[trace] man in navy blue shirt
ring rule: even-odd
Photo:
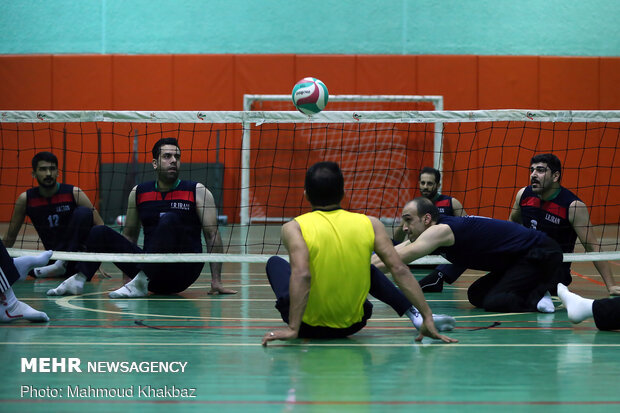
[[[587,252],[600,251],[600,244],[596,236],[589,217],[587,206],[573,193],[561,185],[561,163],[557,156],[550,154],[537,154],[530,160],[530,185],[522,188],[518,191],[509,219],[526,227],[541,231],[559,243],[564,253],[573,253],[577,237]],[[594,264],[606,285],[610,295],[620,296],[620,286],[615,284],[611,267],[608,261],[595,261]],[[571,284],[570,262],[562,263],[562,277],[561,282],[565,285]]]
[[[212,194],[203,184],[179,179],[181,151],[175,138],[162,138],[153,147],[153,167],[157,175],[157,180],[140,184],[133,188],[129,196],[128,207],[123,235],[105,226],[97,226],[90,231],[87,241],[88,252],[153,253],[202,253],[201,229],[205,237],[207,252],[212,253],[222,253],[222,241],[218,230],[215,204]],[[204,262],[189,263],[152,263],[144,264],[122,263],[115,264],[133,280],[109,294],[111,298],[130,298],[146,296],[149,291],[161,294],[170,294],[184,291],[199,278]],[[100,263],[78,263],[78,272],[56,288],[48,290],[47,295],[71,295],[82,293],[84,282],[93,276]],[[221,283],[221,263],[213,261],[210,265],[212,279],[209,294],[233,294],[237,292],[226,288]],[[144,230],[144,247],[140,248],[137,243],[141,225]]]
[[[543,233],[510,222],[476,216],[460,217],[442,216],[430,200],[424,197],[419,197],[406,204],[402,212],[403,227],[409,239],[395,248],[404,262],[410,262],[430,254],[441,254],[450,262],[463,267],[490,272],[474,282],[468,290],[468,297],[471,304],[489,311],[506,312],[528,312],[532,311],[553,312],[553,303],[545,293],[553,286],[557,285],[562,257],[562,251],[559,245]],[[375,256],[372,263],[381,270],[386,269]]]
[[[39,152],[32,158],[32,175],[36,180],[38,185],[20,194],[16,202],[9,226],[3,240],[6,247],[10,248],[14,246],[17,235],[27,215],[29,217],[46,250],[67,251],[79,251],[83,250],[86,239],[91,228],[95,225],[103,225],[103,221],[86,194],[78,187],[72,185],[56,182],[59,174],[57,157],[52,152]],[[59,260],[50,265],[34,269],[33,274],[38,278],[51,277],[59,277],[68,274],[72,274],[74,270],[73,264]]]

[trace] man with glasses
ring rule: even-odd
[[[587,252],[600,251],[601,246],[594,232],[587,207],[576,195],[561,185],[561,163],[557,156],[550,154],[537,154],[530,161],[530,185],[519,190],[517,194],[509,219],[526,227],[542,231],[559,243],[564,253],[573,253],[577,236]],[[610,294],[620,296],[620,286],[615,284],[610,264],[606,261],[595,261],[594,264],[602,278]],[[565,285],[569,285],[571,281],[570,262],[564,262],[562,268],[561,282]]]

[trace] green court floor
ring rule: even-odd
[[[457,317],[457,328],[450,335],[460,340],[459,344],[445,345],[426,339],[421,344],[414,341],[416,335],[408,319],[398,317],[388,306],[376,301],[373,317],[365,329],[348,339],[328,341],[297,341],[261,347],[261,338],[267,330],[282,325],[261,265],[224,264],[225,284],[239,290],[235,296],[208,296],[209,274],[204,274],[194,286],[182,294],[129,300],[110,300],[105,292],[120,285],[120,277],[114,267],[105,264],[113,279],[95,279],[81,296],[48,298],[44,291],[58,284],[58,280],[28,280],[14,286],[18,297],[51,317],[49,324],[18,323],[0,326],[0,361],[5,371],[0,393],[0,412],[216,411],[221,412],[308,412],[515,411],[608,412],[620,408],[620,333],[598,331],[590,320],[575,327],[567,321],[566,311],[559,308],[555,314],[495,314],[473,309],[466,299],[466,288],[478,275],[467,274],[440,293],[426,295],[435,313],[448,313]],[[37,358],[78,358],[82,372],[22,372],[22,363]],[[579,293],[600,298],[606,294],[590,263],[577,267],[572,288]],[[113,363],[126,362],[127,372],[108,372]],[[178,371],[159,372],[151,370],[163,361]]]

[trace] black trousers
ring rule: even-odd
[[[179,216],[172,212],[161,215],[156,231],[151,236],[155,239],[148,251],[144,251],[139,247],[114,230],[106,226],[96,226],[91,229],[87,241],[87,248],[88,252],[117,253],[170,253],[191,252],[186,238],[177,230],[180,224]],[[144,271],[149,279],[149,291],[160,294],[171,294],[180,292],[185,290],[197,280],[205,263],[145,263],[141,264],[129,263],[114,263],[118,268],[131,278],[135,277],[139,271]],[[90,280],[100,266],[100,262],[81,262],[75,267]]]
[[[269,259],[266,266],[266,272],[271,286],[276,296],[276,308],[280,313],[284,322],[288,323],[290,302],[289,289],[291,270],[289,262],[279,257],[274,256]],[[371,264],[371,284],[369,293],[374,297],[389,305],[401,316],[410,308],[411,304],[401,291],[379,270]],[[354,334],[363,328],[372,314],[372,305],[367,299],[364,304],[364,314],[361,321],[346,328],[335,328],[320,326],[311,326],[302,322],[299,333],[299,338],[341,338]]]
[[[19,278],[19,274],[14,264],[13,259],[9,255],[4,245],[0,239],[0,293],[7,291]]]
[[[483,276],[474,282],[468,289],[468,298],[471,304],[487,311],[502,312],[537,312],[537,304],[547,291],[555,291],[555,287],[562,279],[562,265],[563,253],[558,243],[547,237],[544,241],[530,249],[524,256],[515,257],[503,271],[494,271]]]
[[[86,251],[86,242],[90,231],[93,226],[93,213],[91,209],[82,206],[78,206],[74,210],[66,230],[64,238],[54,246],[46,247],[46,249],[61,251],[78,252],[82,252]],[[77,262],[68,260],[66,268],[65,276],[70,276],[77,272],[76,266]]]
[[[611,298],[594,300],[592,309],[595,323],[598,329],[603,330],[620,330],[620,297],[615,297]]]

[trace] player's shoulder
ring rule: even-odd
[[[575,202],[577,201],[583,203],[583,201],[573,192],[567,188],[562,186],[561,189],[559,196],[560,196],[571,202]]]
[[[156,181],[145,181],[135,186],[132,190],[133,191],[138,191],[142,192],[143,191],[152,191],[156,190]]]
[[[286,237],[293,233],[294,232],[301,232],[301,227],[297,219],[292,219],[282,225],[281,232],[282,237]]]
[[[516,196],[517,199],[521,198],[525,191],[526,192],[528,189],[528,187],[531,191],[531,186],[526,186],[521,188],[517,191]]]

